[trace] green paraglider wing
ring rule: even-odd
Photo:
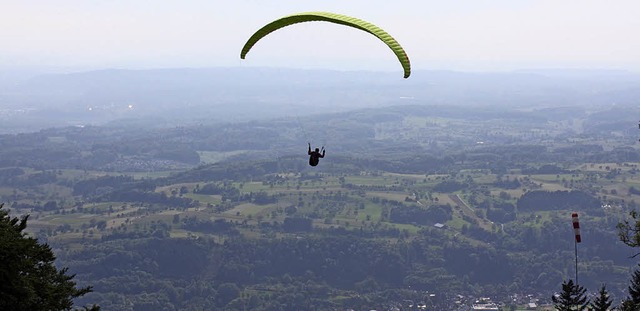
[[[394,52],[401,64],[404,70],[404,78],[410,77],[410,62],[408,57],[401,45],[390,35],[382,29],[368,22],[355,18],[343,15],[326,12],[306,12],[285,16],[266,25],[253,34],[244,45],[241,52],[241,59],[245,59],[246,55],[250,50],[258,41],[272,32],[284,27],[298,23],[314,21],[324,21],[348,26],[365,31],[375,36],[385,43]]]

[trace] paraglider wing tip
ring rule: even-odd
[[[245,59],[247,54],[248,54],[249,50],[248,43],[245,43],[245,44],[242,49],[240,53],[240,57],[241,59]]]

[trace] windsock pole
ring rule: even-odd
[[[576,285],[578,285],[578,261],[577,244],[581,242],[580,227],[579,222],[578,215],[575,211],[573,214],[572,212],[572,220],[575,236],[574,244],[575,254],[575,275]]]

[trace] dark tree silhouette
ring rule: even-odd
[[[637,311],[633,302],[627,298],[623,300],[620,306],[616,309],[614,310],[625,311]]]
[[[631,247],[640,247],[640,216],[637,211],[633,210],[629,214],[633,220],[626,220],[623,222],[617,224],[619,238],[622,242]],[[638,256],[640,253],[636,253],[633,257]]]
[[[576,284],[571,280],[569,280],[562,283],[562,292],[558,295],[552,296],[552,300],[556,309],[559,311],[574,311],[576,310],[581,311],[586,309],[589,302],[585,294],[586,293],[586,289]]]
[[[630,212],[631,220],[626,220],[617,225],[619,238],[622,242],[631,247],[640,247],[640,214],[634,210]],[[628,310],[638,310],[640,307],[640,270],[636,269],[633,273],[628,289],[629,295],[622,303],[618,309],[625,311]],[[633,257],[640,255],[640,253],[636,253]]]
[[[73,306],[73,299],[81,296],[92,291],[91,287],[76,288],[76,283],[72,280],[76,275],[67,275],[67,267],[59,270],[54,266],[55,257],[50,247],[46,244],[41,244],[35,239],[27,236],[23,231],[27,225],[28,215],[21,218],[11,218],[3,208],[3,204],[0,205],[0,310],[71,310]],[[100,310],[96,305],[87,310]]]
[[[594,300],[594,301],[591,302],[591,307],[593,311],[608,311],[611,305],[612,305],[612,301],[606,289],[606,285],[603,284]]]
[[[627,303],[635,307],[640,307],[640,270],[637,269],[633,272],[629,287],[628,288],[629,295],[627,299]]]

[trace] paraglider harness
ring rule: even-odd
[[[314,151],[311,151],[311,147],[309,142],[308,155],[310,156],[309,161],[309,165],[312,166],[317,166],[319,162],[319,158],[324,158],[325,154],[325,148],[323,145],[320,151],[317,147]]]

